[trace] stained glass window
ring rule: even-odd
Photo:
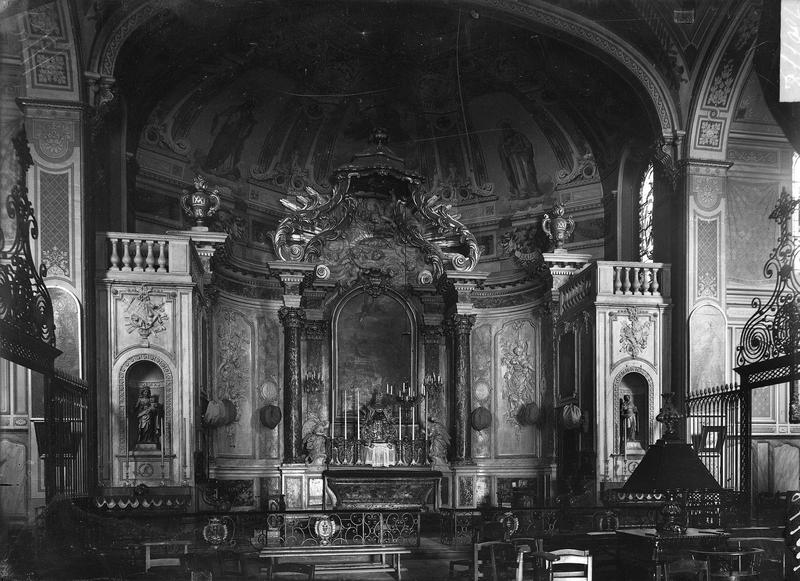
[[[642,262],[652,262],[653,258],[653,235],[652,231],[653,219],[653,164],[651,163],[644,175],[639,192],[639,257]]]

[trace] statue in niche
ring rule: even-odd
[[[256,122],[253,112],[256,103],[251,96],[240,103],[226,108],[215,115],[212,120],[211,133],[219,129],[215,136],[206,158],[201,165],[203,169],[223,178],[236,179],[240,177],[237,166],[246,139],[252,130]]]
[[[504,120],[499,124],[502,131],[502,141],[498,148],[500,160],[509,183],[510,197],[517,199],[543,197],[538,185],[534,157],[534,151],[530,140],[522,133],[513,128],[512,123],[508,120]]]
[[[620,401],[620,411],[624,438],[624,442],[633,442],[638,441],[638,411],[637,407],[634,403],[630,394],[625,394]]]
[[[137,434],[137,445],[159,445],[161,436],[160,431],[159,418],[161,414],[161,406],[158,401],[158,396],[152,395],[149,387],[143,386],[140,391],[136,406],[137,420],[138,427]]]
[[[302,432],[304,449],[306,454],[305,458],[306,464],[317,465],[324,464],[327,458],[326,447],[329,422],[320,418],[316,414],[310,413],[308,419],[303,426]]]
[[[447,463],[447,453],[450,442],[449,432],[446,426],[435,417],[430,417],[428,426],[429,456],[430,460],[434,465]]]

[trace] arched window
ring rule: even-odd
[[[653,164],[650,163],[647,170],[644,175],[639,192],[639,257],[642,262],[652,262],[653,258],[653,235],[652,231],[653,221],[653,179],[654,171]]]

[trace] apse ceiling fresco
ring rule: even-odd
[[[121,54],[119,80],[129,111],[130,151],[136,151],[140,168],[151,167],[154,152],[179,161],[187,172],[201,173],[244,201],[279,208],[278,199],[309,186],[325,192],[335,169],[365,147],[374,127],[386,128],[392,150],[405,160],[407,168],[424,176],[428,188],[456,205],[491,203],[491,209],[472,211],[485,217],[548,209],[558,199],[600,200],[600,168],[612,166],[630,139],[648,140],[653,130],[639,96],[618,73],[570,45],[489,13],[437,4],[420,6],[366,3],[301,3],[241,5],[239,12],[208,3],[202,11],[187,9],[168,12],[133,36]]]

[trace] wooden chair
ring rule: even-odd
[[[449,579],[469,579],[476,581],[482,579],[494,581],[499,581],[498,561],[504,558],[508,554],[517,553],[514,545],[508,542],[495,540],[476,543],[473,546],[473,556],[471,561],[461,560],[450,561],[449,568]]]
[[[515,577],[519,579],[531,579],[536,578],[537,571],[543,567],[538,556],[543,552],[543,539],[532,537],[517,537],[510,540],[516,549],[515,559],[512,565],[515,572]]]
[[[552,563],[552,578],[556,581],[592,581],[593,575],[593,566],[592,557],[589,551],[573,549],[561,549],[549,551],[550,553],[559,558]]]
[[[753,548],[758,548],[766,550],[761,560],[762,573],[765,577],[783,579],[787,577],[786,552],[786,540],[782,537],[772,537],[749,536],[745,537],[731,537],[727,539],[727,545],[732,550],[739,550]]]
[[[763,549],[754,548],[738,550],[718,551],[710,551],[690,550],[691,555],[696,559],[706,561],[709,581],[716,579],[724,579],[730,581],[737,581],[743,579],[752,580],[759,579],[762,559],[765,552]]]
[[[516,581],[553,581],[553,563],[560,558],[552,553],[541,551],[531,551],[528,545],[521,544],[517,546],[518,555],[517,560],[517,566],[514,577]]]
[[[314,581],[315,577],[315,564],[309,564],[290,562],[275,563],[268,567],[261,569],[261,575],[258,577],[267,581],[277,580]]]

